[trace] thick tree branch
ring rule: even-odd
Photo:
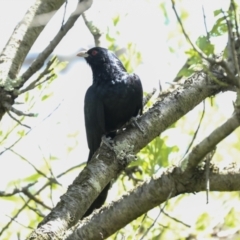
[[[29,9],[25,15],[23,19],[16,27],[14,31],[7,44],[3,50],[0,56],[0,120],[7,110],[6,105],[10,106],[14,103],[14,99],[18,96],[12,93],[14,89],[20,86],[22,81],[21,78],[16,78],[18,73],[27,54],[35,41],[47,23],[51,18],[57,9],[63,4],[64,0],[50,0],[48,1],[36,0],[34,4]],[[38,19],[44,15],[45,21],[43,25],[39,24],[36,24],[36,19]]]
[[[192,192],[197,192],[206,189],[206,182],[202,181],[201,178],[209,178],[211,182],[211,190],[225,190],[229,189],[228,181],[224,178],[225,183],[217,185],[211,178],[214,173],[215,175],[216,167],[212,168],[209,174],[209,165],[204,172],[198,169],[196,172],[196,167],[203,158],[223,139],[227,136],[240,125],[240,119],[239,114],[236,113],[222,125],[211,133],[210,135],[194,148],[182,163],[180,168],[176,168],[166,171],[159,179],[150,180],[150,183],[153,182],[153,186],[147,182],[137,189],[133,191],[130,195],[126,195],[117,202],[106,207],[106,212],[103,210],[102,214],[95,214],[89,222],[77,225],[69,231],[69,234],[66,240],[81,239],[104,239],[123,227],[127,224],[152,208],[167,200],[169,194],[171,191],[171,198],[181,193]],[[240,186],[239,180],[240,178],[240,171],[236,168],[234,170],[235,178],[232,174],[227,176],[227,178],[233,178],[233,185],[231,185],[231,190],[239,190]],[[199,190],[199,182],[201,184]],[[216,185],[216,189],[212,187]],[[77,229],[73,233],[73,229]],[[220,173],[219,179],[222,175]],[[203,175],[200,175],[201,171]]]
[[[192,171],[199,163],[205,156],[208,153],[213,150],[216,145],[234,131],[240,124],[240,114],[238,113],[234,113],[234,115],[226,121],[226,122],[216,129],[206,138],[200,143],[196,146],[193,149],[189,154],[183,161],[182,163],[182,167],[183,171]]]
[[[67,21],[62,27],[52,41],[51,40],[49,44],[41,53],[37,58],[22,76],[21,79],[21,86],[35,73],[42,67],[45,61],[50,55],[62,39],[73,26],[76,21],[81,15],[82,13],[91,7],[93,0],[80,0],[75,11],[73,12]]]
[[[6,46],[0,56],[0,87],[3,87],[0,90],[0,120],[6,111],[6,105],[11,105],[14,103],[14,99],[21,93],[17,90],[21,88],[26,81],[43,66],[44,62],[73,25],[80,15],[92,5],[92,0],[80,0],[76,9],[66,23],[46,49],[42,52],[29,68],[22,76],[17,78],[18,73],[27,54],[35,41],[43,29],[55,12],[64,2],[64,0],[50,0],[48,1],[36,0],[35,4],[30,8],[23,19],[14,31]]]
[[[188,174],[188,179],[183,182],[180,168],[175,167],[161,174],[161,176],[156,178],[152,178],[139,186],[110,205],[105,207],[101,210],[101,214],[97,214],[100,212],[95,212],[92,217],[87,219],[86,221],[80,222],[66,233],[65,240],[78,240],[82,239],[87,240],[98,240],[105,239],[127,224],[151,209],[166,201],[169,197],[169,193],[171,192],[171,198],[179,195],[180,194],[204,191],[206,187],[205,181],[206,169],[196,169],[190,174]],[[232,165],[222,170],[212,164],[209,175],[211,184],[211,191],[240,191],[240,173],[239,166],[234,166]]]
[[[107,148],[105,145],[101,146],[94,156],[91,162],[81,173],[69,187],[67,193],[61,197],[61,200],[48,216],[44,220],[36,231],[32,234],[30,239],[40,239],[36,236],[43,236],[47,239],[56,239],[62,235],[69,228],[75,225],[104,187],[108,184],[110,180],[116,177],[119,172],[123,169],[122,162],[119,165],[119,155],[132,153],[136,153],[176,121],[206,98],[221,91],[221,87],[211,82],[204,73],[197,73],[189,79],[184,86],[179,88],[160,101],[155,104],[154,107],[141,117],[138,124],[145,130],[145,136],[137,129],[130,126],[121,134],[114,139],[116,144],[115,150],[120,154],[116,157],[115,153]]]
[[[36,0],[34,4],[28,10],[23,19],[16,27],[14,31],[7,44],[3,50],[0,56],[0,75],[1,73],[0,86],[7,90],[13,90],[12,88],[14,85],[13,79],[15,79],[20,69],[25,58],[33,44],[37,38],[48,22],[54,14],[60,7],[64,2],[64,0],[50,0],[48,1]],[[36,18],[40,18],[44,13],[45,20],[45,25],[34,24]]]

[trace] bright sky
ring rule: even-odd
[[[91,71],[85,62],[74,57],[79,49],[93,46],[93,39],[81,18],[75,25],[59,45],[53,53],[63,60],[69,61],[70,66],[52,85],[53,96],[44,102],[39,101],[31,111],[39,113],[39,117],[25,122],[33,127],[39,123],[42,119],[52,112],[55,107],[62,103],[56,112],[42,124],[35,129],[16,146],[15,150],[38,166],[43,164],[43,157],[56,156],[62,161],[54,161],[52,166],[56,174],[87,159],[88,151],[85,134],[83,116],[83,99],[87,88],[91,83]],[[183,53],[189,46],[184,44],[184,37],[176,31],[179,27],[176,23],[176,19],[171,8],[170,1],[166,0],[170,21],[166,26],[163,14],[159,9],[159,1],[153,0],[146,1],[132,0],[110,1],[95,1],[89,13],[103,29],[107,27],[113,16],[120,14],[119,30],[121,34],[117,40],[118,45],[123,47],[129,42],[135,43],[142,55],[143,63],[134,70],[140,77],[143,83],[144,90],[148,92],[157,86],[160,79],[164,86],[164,82],[171,82],[187,57]],[[223,8],[228,7],[228,1],[221,0],[205,1],[184,0],[182,5],[189,14],[185,26],[194,42],[198,36],[205,33],[201,7],[206,4],[205,12],[210,30],[214,20],[212,10],[216,8],[216,3]],[[1,34],[0,43],[0,48],[3,48],[17,23],[25,13],[32,0],[1,0],[0,5],[0,30]],[[4,190],[9,179],[22,179],[31,168],[26,164],[24,169],[19,170],[24,164],[13,154],[7,151],[1,158],[2,166],[0,170],[0,190]],[[38,53],[49,43],[61,26],[63,12],[63,8],[55,16],[34,45],[30,52],[31,56]],[[67,9],[67,16],[75,9],[76,0],[70,0]],[[1,128],[8,127],[11,120],[5,115]],[[10,137],[7,145],[0,146],[0,152],[15,140]],[[75,177],[71,176],[62,184],[66,187]],[[170,44],[178,53],[171,53],[168,48]],[[66,151],[67,147],[75,147],[71,154]],[[69,135],[75,136],[69,139]]]

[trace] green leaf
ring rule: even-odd
[[[219,15],[222,11],[222,9],[219,9],[214,11],[214,15],[215,17]]]
[[[113,17],[113,25],[115,26],[119,23],[120,17],[118,14],[114,19]]]
[[[187,77],[188,77],[192,75],[195,71],[193,69],[187,68],[182,68],[179,72],[177,76],[180,77],[184,77],[182,76]]]
[[[61,62],[59,62],[54,69],[54,71],[57,71],[58,72],[64,69],[65,69],[69,62],[65,61]]]
[[[18,131],[17,133],[20,137],[24,137],[25,135],[25,130],[20,130],[22,131]]]
[[[163,138],[157,137],[149,144],[138,154],[139,158],[135,163],[137,164],[135,165],[141,165],[145,173],[149,174],[150,175],[154,174],[159,168],[168,166],[169,164],[168,160],[169,156],[171,153],[179,151],[178,147],[176,146],[170,147],[165,143],[167,139],[167,137]],[[147,162],[146,159],[150,159]]]
[[[226,226],[231,227],[233,228],[238,226],[239,224],[239,219],[234,209],[235,208],[232,208],[225,217],[224,222]]]
[[[211,220],[208,214],[209,213],[204,213],[202,214],[201,214],[197,220],[196,225],[196,229],[202,231],[206,229],[210,224]]]
[[[210,32],[209,32],[211,36],[215,37],[220,36],[226,33],[227,33],[228,29],[227,28],[226,20],[225,20],[224,16],[220,18],[219,18],[214,25]]]
[[[26,177],[26,178],[20,180],[26,182],[27,183],[31,182],[35,182],[38,181],[38,180],[40,176],[40,174],[36,173],[35,173],[31,175]]]
[[[41,100],[43,101],[47,99],[54,94],[52,94],[51,92],[51,94],[47,94],[43,96],[42,96]]]
[[[196,45],[197,43],[197,45],[205,54],[209,56],[210,55],[214,53],[214,45],[210,43],[207,37],[205,36],[200,36],[197,40]]]
[[[51,154],[50,159],[51,160],[58,160],[59,158],[55,156],[52,156]]]
[[[112,37],[108,34],[106,34],[106,39],[110,42],[114,42],[115,40],[116,39]]]
[[[170,23],[168,13],[166,6],[166,3],[160,3],[160,5],[159,6],[162,11],[163,14],[165,18],[165,23],[166,25]]]
[[[25,95],[25,102],[27,102],[29,98],[29,92],[26,92]]]

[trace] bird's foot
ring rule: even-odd
[[[141,131],[144,136],[145,134],[145,132],[143,128],[139,125],[137,121],[138,117],[132,117],[129,122],[130,125],[131,123],[131,125],[136,127]]]
[[[103,143],[110,149],[114,151],[114,146],[113,148],[114,143],[113,139],[109,138],[111,137],[106,137],[106,135],[103,135],[101,139],[102,140],[102,144]]]

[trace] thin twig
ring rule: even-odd
[[[68,1],[69,0],[65,0],[65,3],[63,17],[61,26],[61,30],[63,30],[63,28],[65,20],[66,12]]]
[[[50,41],[49,45],[40,53],[36,59],[31,65],[23,74],[21,77],[22,81],[21,86],[19,87],[23,86],[26,81],[35,73],[42,67],[45,61],[50,55],[62,39],[73,26],[76,21],[82,13],[91,7],[93,0],[79,0],[78,3],[76,10],[73,12],[67,21],[64,25],[62,29],[59,30],[59,31],[52,41]]]
[[[227,18],[224,11],[222,9],[222,13],[226,22],[228,29],[228,44],[230,49],[229,50],[231,53],[232,58],[234,66],[235,74],[237,73],[237,78],[235,77],[234,79],[236,80],[235,85],[236,83],[239,88],[240,84],[240,80],[239,82],[240,74],[238,61],[237,54],[235,48],[235,43],[234,34],[232,30],[232,24]]]
[[[18,94],[19,95],[26,92],[31,90],[39,86],[40,85],[41,85],[46,82],[50,79],[57,76],[56,75],[54,72],[53,74],[52,74],[48,76],[43,80],[35,85],[31,88],[29,86],[26,88],[19,91]]]
[[[25,208],[27,206],[25,203],[17,212],[12,218],[11,216],[11,220],[2,228],[0,232],[0,236],[5,232],[3,231],[7,230],[12,222],[15,221],[15,220],[18,216]],[[29,199],[28,203],[30,201]]]
[[[46,205],[43,201],[39,200],[36,196],[36,194],[32,195],[34,194],[32,194],[27,190],[23,191],[22,193],[28,197],[30,199],[35,202],[51,211],[52,209],[52,208]]]
[[[140,224],[138,226],[135,232],[135,235],[133,239],[135,240],[136,238],[136,234],[137,236],[139,229],[140,231],[140,228],[144,222],[147,217],[147,213],[145,213],[142,219]]]
[[[26,190],[27,189],[28,189],[37,183],[38,182],[35,182],[31,183],[24,187],[20,188],[16,188],[10,192],[0,191],[0,196],[3,197],[7,197],[12,196],[16,194],[20,193]]]
[[[40,146],[38,146],[38,147],[42,154],[43,158],[44,161],[51,175],[51,178],[50,178],[52,182],[56,184],[61,185],[57,180],[56,177],[55,177],[51,167],[48,162],[44,155],[42,150]]]
[[[159,92],[161,93],[163,90],[160,78],[159,80]]]
[[[143,106],[145,106],[149,101],[155,93],[156,91],[156,90],[154,87],[152,91],[153,92],[147,93],[148,94],[144,97],[143,102]]]
[[[25,127],[29,129],[31,129],[31,127],[22,123],[17,119],[7,110],[8,111],[6,111],[10,118],[11,118],[15,121],[20,125]]]
[[[13,112],[19,116],[20,116],[36,117],[37,115],[38,114],[30,113],[25,113],[21,111],[16,109],[13,107],[12,106],[12,105],[6,102],[3,102],[2,104],[6,109],[7,110]]]
[[[14,130],[18,127],[18,123],[14,125],[9,132],[6,133],[3,138],[0,142],[0,144],[2,144]],[[38,97],[36,98],[35,96],[34,100],[35,99],[29,107],[29,110],[31,110],[35,104],[37,100],[42,94],[46,88],[47,87],[43,87],[40,92]],[[24,120],[24,116],[22,116],[22,118],[18,121],[22,121]],[[19,138],[15,143],[22,139],[22,137],[19,137]],[[0,152],[0,156],[2,153],[4,152]],[[29,133],[28,131],[26,135]],[[7,149],[4,150],[4,151],[5,152]],[[16,104],[16,102],[13,103]],[[32,129],[28,130],[31,131],[31,130]],[[55,111],[54,109],[53,112]],[[49,117],[48,115],[47,118]],[[60,107],[60,104],[59,105]]]
[[[155,224],[157,221],[157,220],[160,216],[162,212],[166,206],[168,202],[168,201],[171,197],[172,193],[172,191],[171,191],[168,196],[165,202],[163,207],[161,208],[160,206],[160,210],[157,216],[154,221],[151,225],[143,235],[140,239],[141,240],[143,240],[146,235],[147,235],[150,230]]]
[[[207,28],[206,17],[204,7],[202,4],[202,10],[204,22],[205,29],[207,37],[208,42],[210,43],[210,36],[209,32]]]
[[[38,216],[39,214],[39,216],[44,218],[46,216],[39,211],[41,210],[31,207],[29,203],[31,202],[28,201],[29,199],[28,197],[28,200],[27,199],[26,201],[24,197],[20,195],[20,197],[25,204],[27,204],[27,206],[30,210],[34,211]]]
[[[171,216],[163,210],[162,209],[162,213],[166,216],[175,221],[189,228],[191,227],[191,226],[176,218]]]
[[[231,0],[231,6],[233,10],[234,14],[235,27],[238,40],[240,40],[240,37],[239,30],[237,17],[236,8],[234,1],[235,0]]]
[[[10,216],[6,214],[4,215],[9,218],[10,220],[11,218],[11,222],[12,221],[27,229],[30,229],[32,230],[35,229],[29,226],[27,226],[21,223],[15,219]]]
[[[203,119],[205,114],[205,100],[203,100],[203,107],[202,114],[200,118],[199,123],[197,127],[196,131],[195,131],[191,141],[185,153],[182,158],[183,160],[187,154],[192,146],[194,142],[194,141],[196,138],[198,133]]]
[[[48,118],[59,108],[62,102],[60,102],[52,111],[52,112],[48,114],[45,118],[42,119],[40,123],[32,128],[27,132],[26,132],[25,136],[27,136],[32,130],[36,128]],[[1,152],[0,151],[0,155],[1,155],[12,148],[13,147],[23,138],[21,137],[19,137],[16,141],[11,144],[11,145]]]
[[[12,149],[9,149],[9,151],[10,151],[16,155],[20,158],[28,163],[37,173],[47,179],[53,183],[59,184],[57,182],[53,180],[55,178],[50,178],[44,173],[35,167],[35,165],[34,165],[28,160],[23,156]]]
[[[232,73],[228,66],[223,60],[219,62],[217,62],[214,58],[210,58],[208,57],[194,45],[186,32],[183,25],[181,20],[177,12],[175,7],[175,3],[174,0],[170,0],[172,1],[172,7],[179,23],[181,27],[183,33],[185,37],[192,47],[199,55],[202,59],[204,59],[212,65],[214,64],[218,64],[223,67],[223,68],[226,72],[228,76],[233,83],[238,86],[238,80]]]
[[[209,197],[210,185],[209,174],[210,160],[211,159],[207,158],[206,163],[206,204],[210,203],[209,202]]]
[[[13,221],[13,220],[17,218],[20,213],[27,207],[28,207],[28,204],[31,200],[32,199],[28,199],[26,203],[20,208],[14,216],[11,221],[10,221],[4,226],[0,232],[0,236],[2,235],[4,231],[8,229],[10,225]],[[77,165],[76,165],[59,174],[58,176],[57,174],[57,178],[59,178],[63,176],[69,172],[84,165],[85,164],[87,163],[82,163]],[[41,192],[53,182],[49,181],[43,185],[35,194],[36,195],[37,195]]]
[[[209,176],[210,170],[210,162],[212,159],[216,151],[216,146],[210,153],[209,152],[205,158],[205,160],[206,166],[205,164],[206,172],[206,202],[208,205],[209,201],[209,197],[210,185],[210,180]]]
[[[102,35],[103,35],[99,28],[96,27],[93,23],[93,21],[89,20],[85,12],[84,14],[83,12],[82,16],[85,23],[85,24],[89,30],[93,37],[94,38],[95,46],[101,46],[103,45],[100,40],[101,40]]]
[[[16,95],[19,95],[35,88],[43,83],[47,81],[56,75],[55,73],[51,73],[51,72],[53,69],[51,68],[54,62],[55,62],[57,58],[55,55],[47,64],[44,70],[39,75],[36,80],[35,80],[32,82],[26,87],[25,88],[18,91],[17,91]],[[40,82],[39,82],[46,74],[51,74],[45,78],[45,79]]]
[[[173,0],[171,0],[172,4],[172,7],[179,23],[181,27],[183,33],[185,37],[194,50],[199,54],[201,58],[206,59],[206,60],[209,59],[206,55],[197,48],[192,42],[185,30],[181,20],[179,16],[175,7],[175,1]]]

